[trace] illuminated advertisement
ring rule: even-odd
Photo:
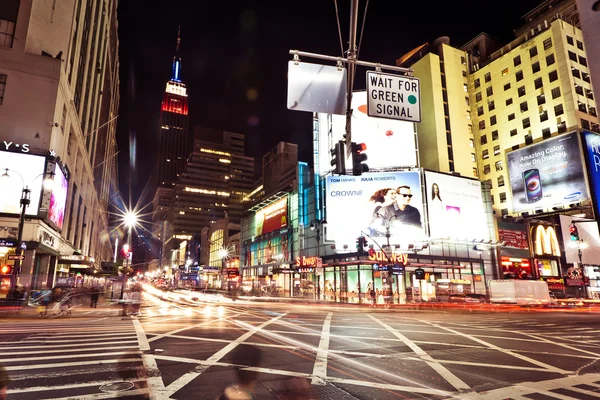
[[[274,202],[268,206],[256,212],[255,219],[256,228],[255,235],[258,236],[286,227],[288,223],[287,206],[287,196]]]
[[[431,238],[477,239],[490,240],[490,235],[487,226],[480,181],[453,176],[440,173],[426,171],[425,175],[430,234]]]
[[[590,181],[591,189],[594,195],[595,209],[597,213],[600,210],[598,202],[600,201],[600,134],[587,131],[584,131],[583,136],[584,136],[587,160],[587,167],[588,176]]]
[[[66,205],[68,186],[68,182],[60,166],[56,163],[54,174],[55,172],[54,178],[48,211],[48,218],[55,224],[58,229],[62,229]]]
[[[260,240],[250,243],[244,244],[244,266],[254,266],[278,263],[289,261],[291,259],[288,233],[285,234],[273,236],[267,239]]]
[[[513,199],[513,210],[517,212],[538,209],[547,209],[557,205],[585,200],[589,198],[581,157],[581,152],[577,132],[562,135],[506,154]]]
[[[367,112],[367,103],[366,92],[354,92],[352,101],[353,109],[351,126],[352,134],[352,142],[365,143],[367,148],[365,152],[369,158],[366,162],[371,170],[391,168],[412,167],[417,166],[414,123],[383,118],[368,117]],[[330,119],[331,123],[331,134],[329,128],[329,120],[326,114],[319,114],[320,128],[320,167],[323,174],[332,169],[330,162],[330,145],[344,139],[346,123],[346,116],[332,115]],[[348,171],[352,171],[352,164],[348,154],[346,155],[347,160],[346,164]]]
[[[26,210],[26,215],[37,216],[42,192],[43,176],[46,161],[46,157],[36,155],[1,151],[0,154],[0,175],[8,174],[0,179],[0,213],[4,213],[21,214],[20,201],[23,189],[26,185],[30,190],[30,203]]]
[[[389,231],[391,244],[409,243],[423,239],[424,235],[423,201],[421,193],[420,173],[416,171],[399,171],[384,173],[369,173],[358,176],[328,176],[326,183],[326,215],[328,223],[326,231],[327,240],[354,245],[356,238],[366,233],[381,244],[386,244],[386,235]]]

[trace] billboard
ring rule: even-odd
[[[0,151],[0,175],[2,175],[7,171],[8,177],[4,177],[0,179],[0,213],[20,214],[20,200],[24,186],[26,186],[31,190],[30,197],[30,203],[26,210],[26,215],[34,216],[38,216],[40,202],[42,191],[43,177],[46,161],[46,157],[35,155]]]
[[[255,213],[255,224],[256,228],[255,232],[255,236],[259,236],[285,227],[288,225],[287,205],[287,196],[276,201]]]
[[[263,239],[244,244],[244,267],[252,266],[290,262],[291,258],[291,252],[289,232],[279,235],[272,236],[267,239]]]
[[[51,193],[50,202],[48,209],[48,219],[55,224],[58,229],[62,229],[64,219],[68,188],[68,182],[61,168],[56,162],[54,172],[54,180]]]
[[[486,223],[487,219],[485,212],[480,181],[434,172],[426,171],[425,175],[430,234],[431,238],[443,238],[488,240],[490,239],[490,234]]]
[[[367,163],[371,170],[392,168],[413,167],[417,165],[415,127],[415,123],[382,118],[368,117],[367,112],[367,101],[366,92],[353,92],[352,106],[353,110],[351,126],[352,141],[358,143],[365,143],[367,147],[365,152],[368,156]],[[319,164],[322,175],[332,169],[330,151],[334,144],[345,137],[346,117],[339,115],[331,115],[330,122],[326,114],[319,114],[320,132],[320,157]],[[351,171],[351,161],[346,153],[347,159],[347,169]]]
[[[584,131],[583,134],[585,142],[585,151],[587,158],[587,170],[590,183],[590,188],[593,193],[596,215],[598,215],[599,206],[598,201],[600,201],[600,134],[594,133],[595,132]]]
[[[369,173],[358,176],[328,176],[326,183],[326,216],[328,223],[326,231],[326,239],[354,246],[357,237],[365,233],[372,237],[382,246],[386,244],[386,233],[389,226],[390,244],[401,244],[422,240],[424,236],[423,199],[421,193],[421,183],[419,171],[397,171],[384,173]]]
[[[558,136],[524,148],[507,153],[507,160],[510,183],[513,199],[513,210],[517,212],[538,209],[547,209],[556,205],[575,202],[589,199],[578,136],[575,132]]]

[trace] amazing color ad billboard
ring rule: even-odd
[[[417,157],[415,141],[415,124],[411,122],[401,121],[384,118],[368,117],[367,112],[367,101],[366,92],[353,92],[352,105],[352,120],[351,124],[352,142],[366,144],[367,164],[371,170],[391,168],[412,167],[417,165]],[[319,114],[319,151],[320,157],[319,166],[323,175],[332,169],[330,151],[334,144],[342,139],[346,133],[346,116],[336,115]],[[350,154],[346,154],[346,167],[350,173],[352,169]]]
[[[589,199],[578,136],[576,132],[558,136],[524,148],[507,153],[507,160],[510,183],[513,199],[513,210],[517,212],[538,209],[546,210],[556,205],[576,202]]]
[[[583,136],[584,136],[587,161],[587,170],[590,183],[590,188],[594,195],[595,207],[596,215],[598,215],[600,196],[600,134],[588,131],[584,131]]]
[[[465,239],[490,240],[490,234],[486,223],[487,219],[485,213],[480,181],[434,172],[426,171],[425,175],[430,234],[430,238],[450,238],[463,240]]]
[[[58,229],[62,229],[66,205],[68,186],[68,182],[58,162],[55,166],[54,176],[54,180],[51,193],[50,202],[48,210],[48,219],[54,223]]]
[[[46,161],[46,157],[37,155],[0,151],[0,175],[4,175],[0,179],[0,213],[20,214],[21,210],[20,205],[20,201],[23,189],[27,186],[30,191],[30,203],[26,209],[26,215],[34,216],[38,215],[44,177],[43,177]]]
[[[337,242],[354,246],[356,238],[366,233],[373,238],[381,245],[386,245],[386,234],[389,228],[390,244],[400,244],[418,241],[424,238],[423,200],[421,193],[420,173],[416,171],[398,171],[385,173],[367,173],[360,176],[328,176],[326,183],[326,217],[328,222],[326,233],[327,240],[333,240]]]
[[[256,212],[255,217],[255,221],[256,227],[255,236],[259,236],[282,228],[286,227],[288,223],[287,204],[287,196],[282,198],[263,208]]]

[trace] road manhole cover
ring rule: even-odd
[[[119,392],[126,391],[134,387],[134,384],[131,382],[111,382],[113,383],[105,384],[99,387],[100,391],[105,392]]]

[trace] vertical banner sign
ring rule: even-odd
[[[586,146],[587,166],[588,175],[592,192],[593,192],[594,198],[596,215],[599,215],[600,208],[598,202],[600,199],[600,134],[587,131],[584,131],[584,138]]]
[[[367,90],[368,116],[373,117],[386,118],[414,122],[421,122],[420,94],[420,83],[417,78],[397,75],[385,74],[374,71],[367,71]]]

